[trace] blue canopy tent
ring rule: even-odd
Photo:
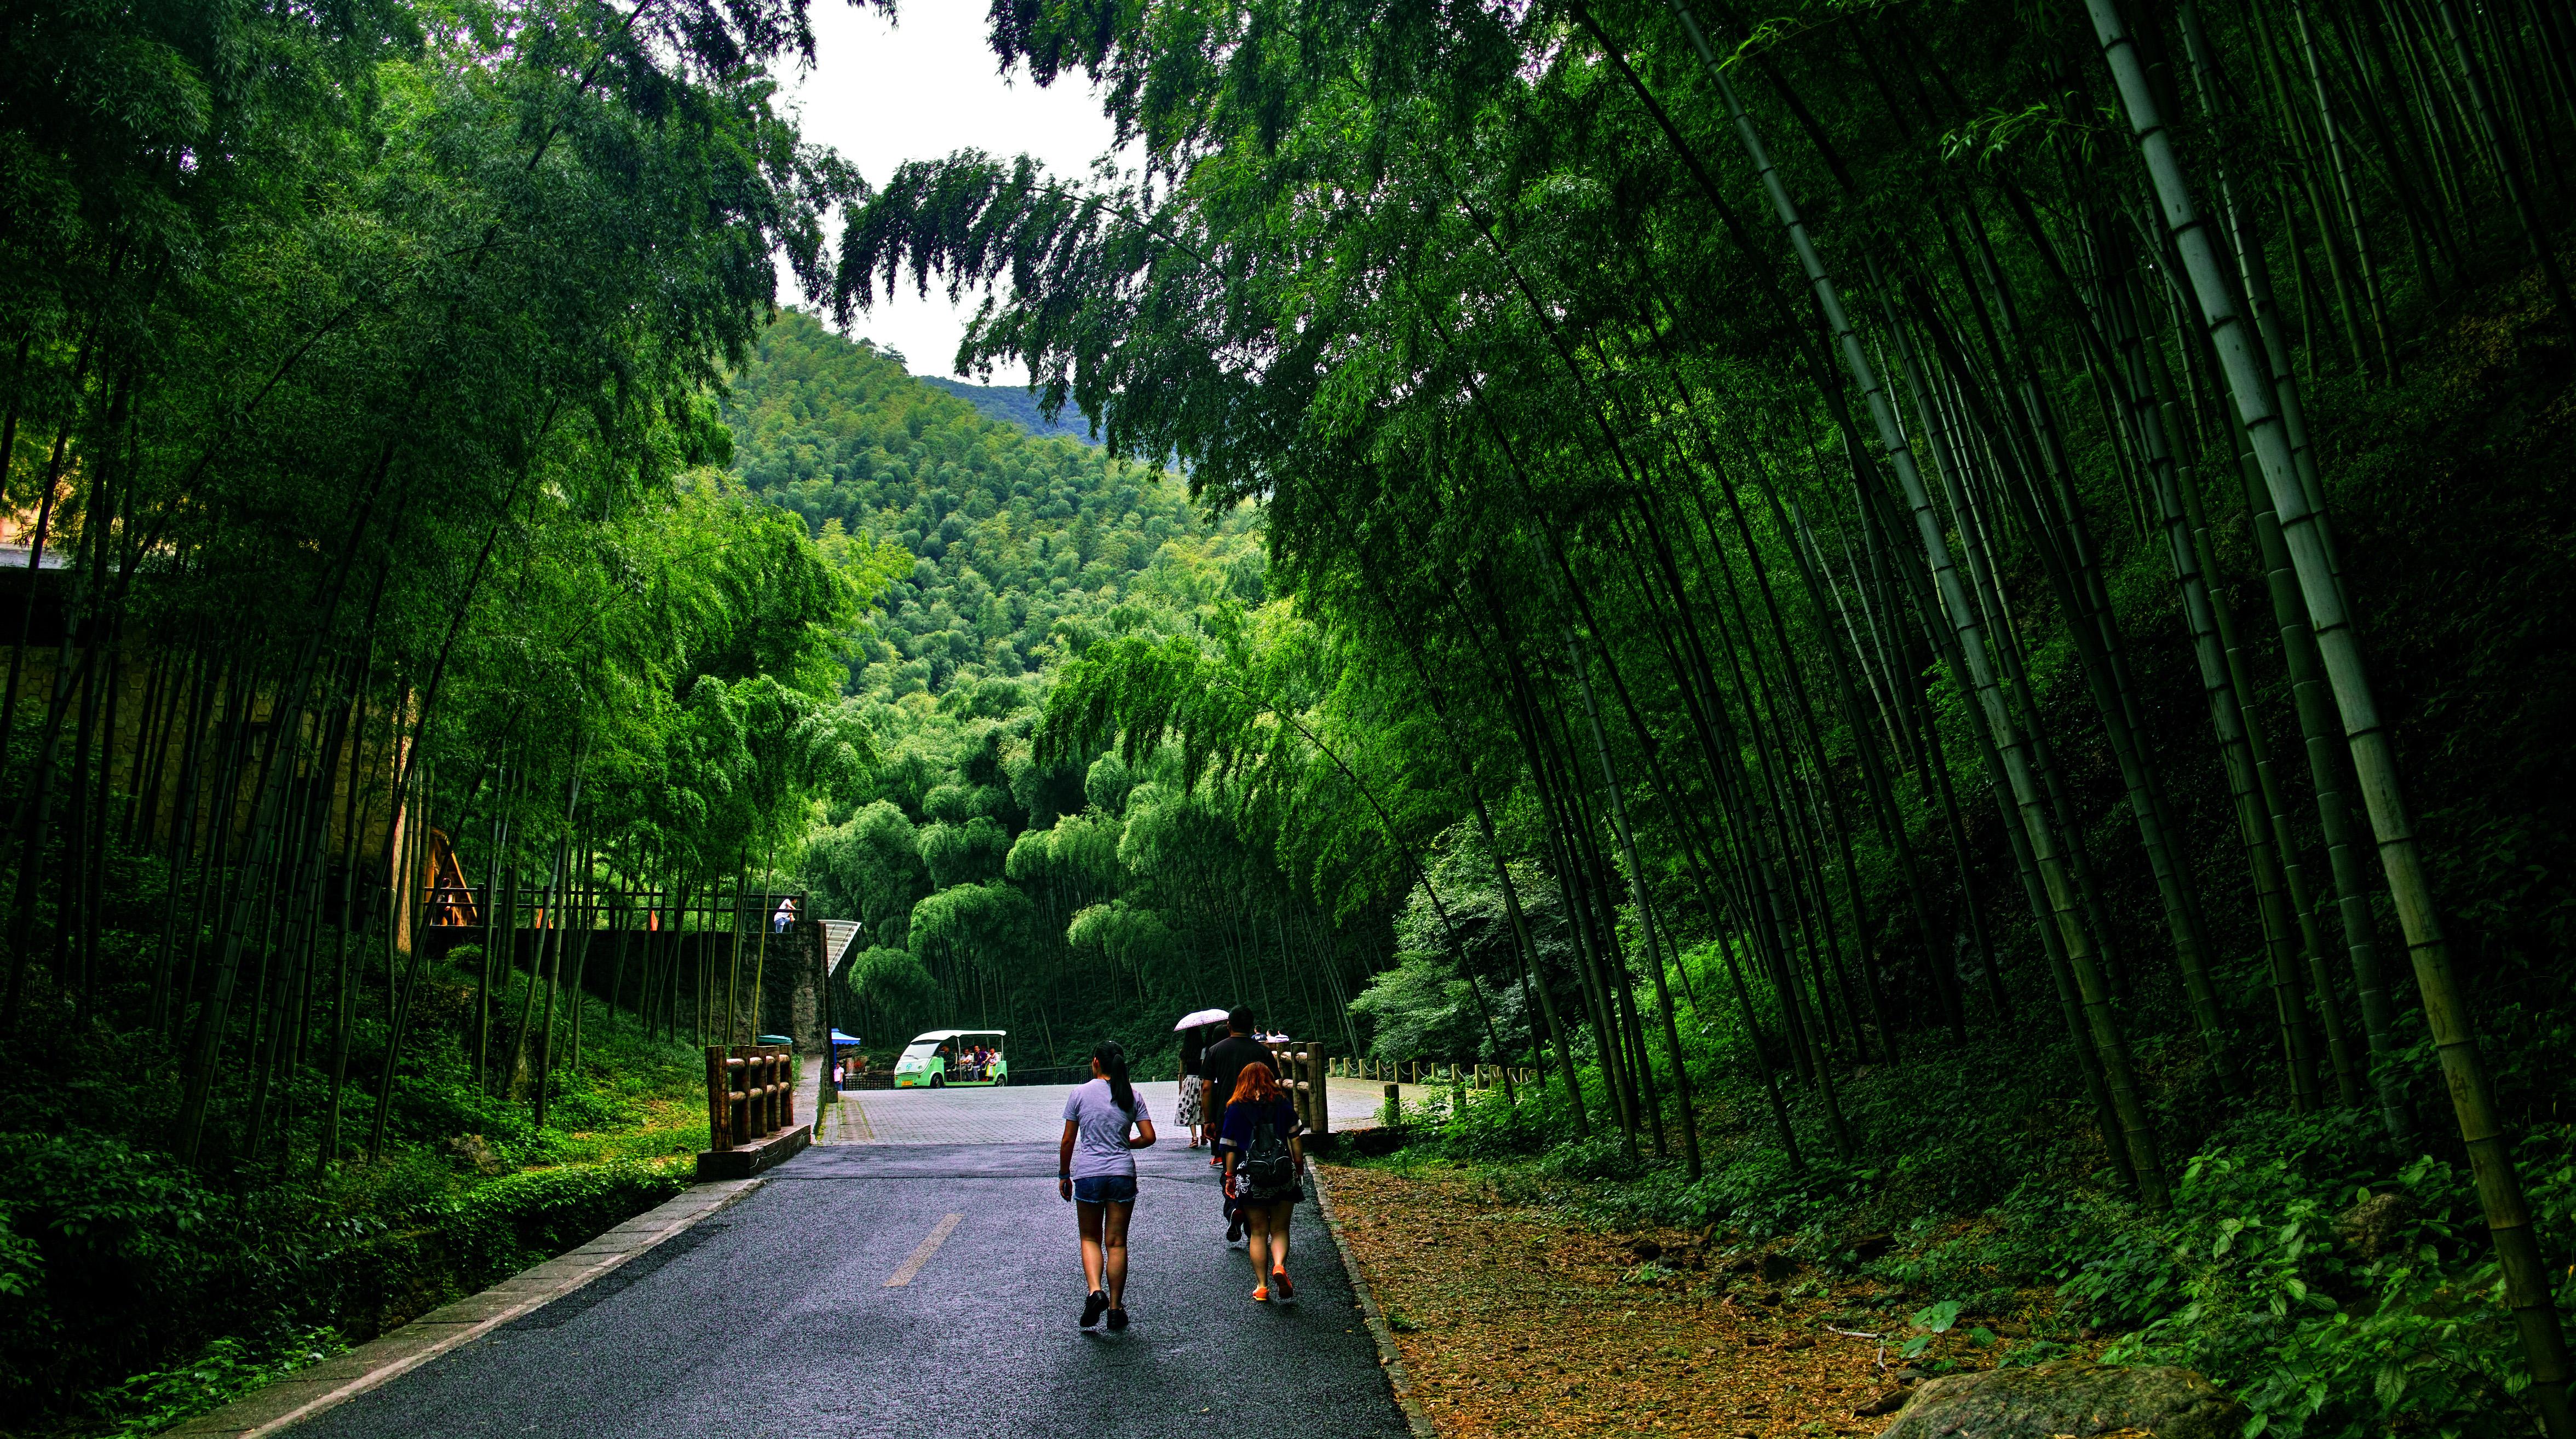
[[[840,1051],[844,1046],[855,1047],[863,1043],[861,1038],[835,1028],[830,1031],[824,1075],[829,1079],[832,1069],[840,1064]],[[843,1087],[836,1083],[835,1088]]]

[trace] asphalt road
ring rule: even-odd
[[[822,1142],[900,1144],[1005,1142],[1057,1132],[1067,1086],[1007,1086],[997,1089],[889,1089],[849,1091],[825,1113]],[[1331,1126],[1336,1132],[1375,1126],[1384,1085],[1368,1081],[1334,1078],[1328,1085]],[[1135,1085],[1155,1122],[1169,1135],[1177,1105],[1177,1085],[1171,1081],[1148,1081]],[[1408,1103],[1449,1092],[1437,1086],[1404,1085],[1403,1092]],[[811,1084],[798,1100],[800,1116],[811,1113]]]
[[[807,1150],[742,1202],[585,1288],[295,1428],[297,1439],[435,1439],[439,1436],[557,1435],[591,1439],[746,1439],[759,1436],[1019,1439],[1023,1436],[1211,1439],[1249,1426],[1345,1439],[1406,1436],[1336,1252],[1310,1202],[1297,1207],[1290,1264],[1301,1302],[1289,1307],[1252,1304],[1249,1261],[1227,1245],[1206,1153],[1169,1142],[1142,1153],[1127,1302],[1134,1325],[1122,1335],[1077,1328],[1082,1291],[1072,1207],[1055,1196],[1053,1143],[830,1145]],[[888,1284],[918,1258],[906,1283]]]

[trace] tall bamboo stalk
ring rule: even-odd
[[[2524,1199],[2463,997],[2455,980],[2386,728],[2380,717],[2359,644],[2320,536],[2323,518],[2308,506],[2270,391],[2269,376],[2247,327],[2216,237],[2202,217],[2116,0],[2086,1],[2158,198],[2164,222],[2181,252],[2283,532],[2326,666],[2423,998],[2428,1024],[2444,1069],[2532,1376],[2532,1396],[2552,1439],[2576,1439],[2576,1416],[2569,1411],[2567,1349]]]

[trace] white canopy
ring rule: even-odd
[[[1005,1037],[1008,1031],[1000,1029],[945,1029],[930,1031],[918,1036],[910,1043],[917,1045],[937,1043],[964,1036],[984,1036]]]

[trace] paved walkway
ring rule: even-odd
[[[823,1144],[875,1143],[890,1144],[1002,1143],[1052,1138],[1060,1133],[1063,1104],[1071,1086],[1005,1086],[998,1089],[904,1089],[847,1091],[832,1109],[816,1139]],[[1374,1127],[1383,1098],[1383,1084],[1340,1077],[1327,1082],[1330,1125],[1336,1131]],[[1172,1124],[1178,1098],[1176,1082],[1142,1082],[1135,1086],[1166,1141],[1177,1138],[1185,1149],[1188,1138]],[[1406,1100],[1414,1102],[1443,1091],[1434,1086],[1404,1086]]]
[[[426,1439],[530,1434],[578,1439],[897,1439],[950,1434],[1118,1439],[1202,1439],[1237,1425],[1217,1419],[1252,1386],[1266,1397],[1267,1426],[1338,1439],[1402,1439],[1407,1433],[1337,1255],[1310,1203],[1297,1207],[1290,1260],[1302,1301],[1292,1307],[1254,1306],[1243,1251],[1225,1245],[1215,1183],[1202,1151],[1168,1143],[1142,1153],[1128,1305],[1136,1323],[1126,1334],[1083,1333],[1073,1211],[1055,1197],[1053,1143],[1029,1141],[1029,1122],[1051,1136],[1063,1089],[883,1093],[848,1108],[872,1127],[905,1134],[943,1125],[981,1135],[971,1143],[826,1145],[806,1151],[733,1206],[593,1283],[299,1425],[296,1439]]]

